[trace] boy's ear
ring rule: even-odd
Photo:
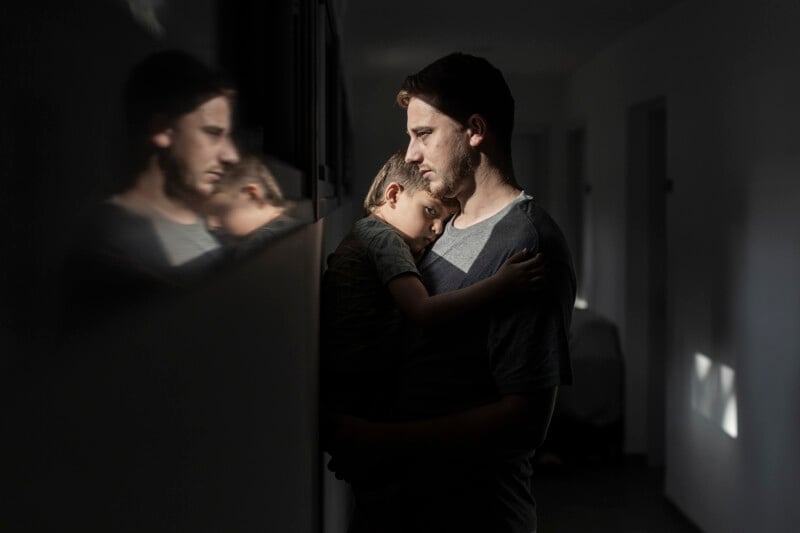
[[[387,204],[393,207],[396,203],[399,196],[404,190],[403,186],[396,182],[390,182],[387,186],[384,194],[384,198]]]
[[[159,148],[165,148],[170,147],[174,130],[167,120],[161,115],[156,115],[151,119],[149,126],[150,138],[154,145]]]
[[[261,187],[253,183],[248,183],[241,187],[240,191],[249,199],[256,201],[260,203],[265,202],[265,196],[264,192]]]
[[[486,134],[487,126],[486,122],[483,116],[479,114],[472,114],[467,120],[467,133],[470,146],[474,148],[478,147],[482,142]]]

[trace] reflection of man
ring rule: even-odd
[[[548,263],[548,287],[544,292],[517,296],[446,327],[414,332],[402,341],[410,345],[396,378],[395,415],[400,422],[372,423],[350,418],[342,419],[331,437],[334,464],[344,465],[339,473],[347,479],[349,466],[359,475],[372,472],[374,488],[356,495],[357,512],[353,531],[464,531],[532,533],[536,528],[531,462],[534,451],[542,443],[548,427],[558,385],[572,382],[567,340],[575,291],[575,278],[565,240],[553,220],[516,184],[509,150],[515,104],[501,73],[484,59],[452,53],[406,79],[397,102],[407,110],[407,127],[410,138],[406,159],[417,164],[434,192],[458,199],[461,208],[419,266],[421,276],[432,295],[470,285],[493,274],[510,255],[522,249],[543,253]],[[382,470],[359,467],[364,457],[402,459],[404,467]]]
[[[82,298],[113,289],[115,299],[122,300],[185,285],[207,273],[220,257],[219,243],[207,230],[200,214],[201,207],[228,166],[238,161],[238,153],[231,139],[232,87],[215,72],[184,52],[168,51],[153,54],[134,67],[126,86],[125,100],[129,134],[130,166],[131,181],[126,189],[106,202],[92,222],[92,227],[83,238],[81,261],[74,270],[89,283],[83,283]]]

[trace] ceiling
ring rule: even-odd
[[[486,57],[508,74],[521,74],[538,77],[559,77],[567,74],[624,33],[647,21],[680,0],[491,0],[425,1],[415,0],[393,3],[370,0],[341,0],[339,4],[343,53],[350,76],[356,77],[380,75],[385,71],[411,73],[433,60],[452,51],[461,51]]]

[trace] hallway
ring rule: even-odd
[[[540,465],[536,467],[535,486],[539,520],[538,533],[606,532],[611,533],[698,533],[702,531],[694,525],[671,503],[663,495],[663,473],[661,469],[649,468],[640,461],[631,459],[620,464],[586,465]]]

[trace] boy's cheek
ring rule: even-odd
[[[206,218],[206,224],[209,230],[213,232],[217,232],[221,230],[221,224],[220,217],[216,215],[208,215]]]

